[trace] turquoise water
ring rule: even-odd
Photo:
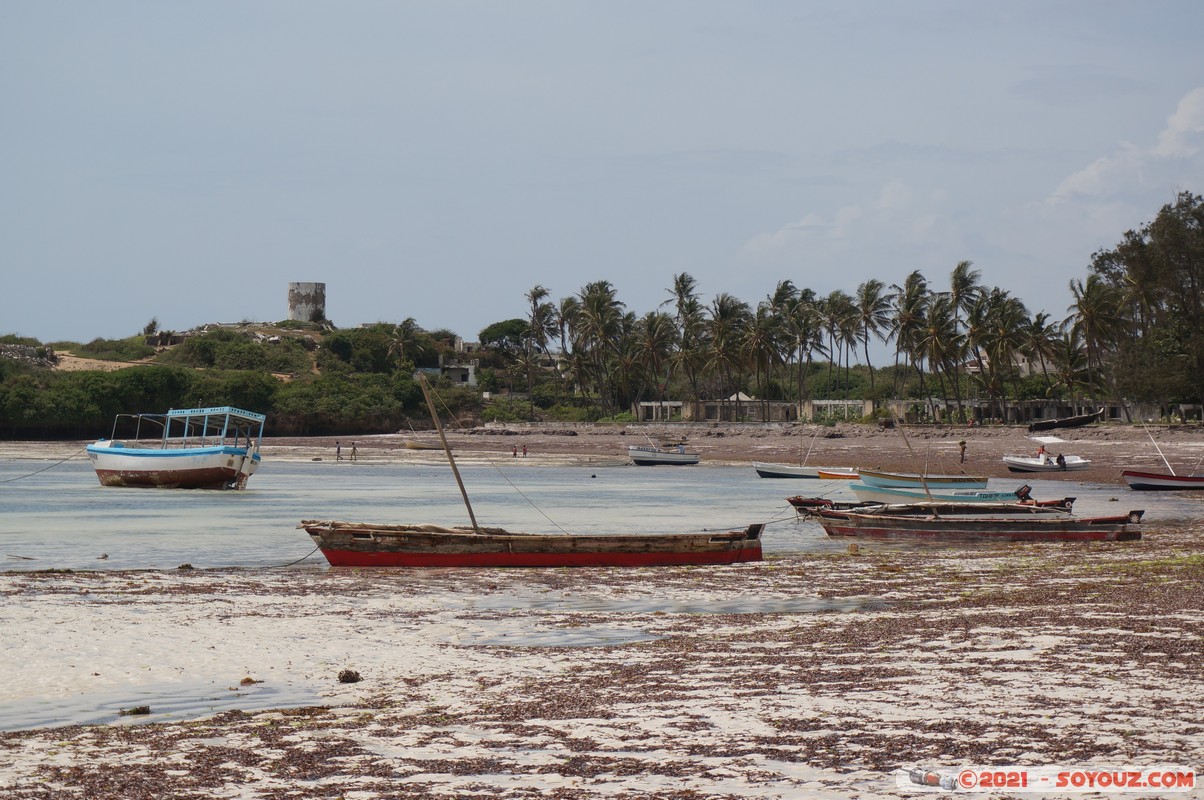
[[[448,465],[266,461],[243,492],[101,488],[90,465],[82,458],[54,466],[52,461],[0,460],[0,571],[56,569],[171,569],[187,563],[197,567],[276,567],[300,560],[302,566],[327,567],[297,523],[302,519],[469,524],[463,503]],[[815,522],[796,523],[786,497],[797,493],[855,500],[841,482],[760,479],[750,467],[518,466],[502,462],[498,465],[465,465],[460,467],[479,523],[519,531],[587,534],[636,531],[658,533],[737,529],[754,522],[770,522],[763,539],[767,556],[843,550],[847,542],[829,540]],[[1079,514],[1113,514],[1144,507],[1147,521],[1199,518],[1204,511],[1204,497],[1134,492],[1124,487],[1032,480],[1033,495],[1042,499],[1072,495]],[[991,479],[991,488],[1012,490],[1022,482],[1013,478]]]

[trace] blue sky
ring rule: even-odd
[[[132,336],[153,317],[171,331],[211,322],[284,319],[289,281],[326,282],[328,317],[341,327],[413,317],[427,329],[450,328],[469,340],[494,321],[525,315],[525,293],[540,283],[557,299],[608,279],[629,309],[643,315],[666,299],[675,273],[695,276],[704,300],[726,291],[754,305],[785,278],[822,295],[876,277],[890,285],[918,268],[939,288],[958,261],[971,260],[984,280],[1061,319],[1069,302],[1068,281],[1086,276],[1091,254],[1151,219],[1179,191],[1204,192],[1204,2],[1127,2],[455,2],[56,2],[0,4],[0,255],[3,265],[0,331],[51,340]]]

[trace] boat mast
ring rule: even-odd
[[[1168,470],[1173,477],[1176,474],[1173,468],[1161,450],[1159,446],[1146,425],[1144,419],[1140,419],[1143,428],[1147,434],[1159,455],[1166,465]]]
[[[419,382],[425,397],[431,416],[464,501],[474,532],[481,534],[482,532],[477,522],[465,488],[450,448],[448,444],[433,401],[425,375],[419,374]]]
[[[927,481],[926,476],[928,469],[928,459],[926,454],[924,469],[919,475],[921,485],[929,501],[935,504],[935,499],[932,495]],[[902,421],[896,418],[896,423],[895,427],[899,430],[908,451],[915,457],[914,451],[903,428]],[[932,512],[934,517],[940,516],[934,508]],[[928,447],[931,448],[931,442]]]

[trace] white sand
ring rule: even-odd
[[[746,566],[634,570],[278,571],[0,574],[4,639],[0,707],[22,711],[41,703],[75,715],[101,702],[113,709],[146,703],[153,714],[112,724],[0,733],[0,795],[7,797],[363,797],[780,798],[897,796],[892,770],[912,766],[1099,764],[1202,764],[1204,728],[1199,722],[1204,634],[1204,531],[1182,527],[1151,531],[1141,543],[1009,547],[993,551],[888,554],[863,545],[861,556],[790,557]],[[683,613],[681,608],[739,608],[743,602],[753,613]],[[204,717],[206,691],[223,695],[218,714]],[[360,672],[361,683],[338,683],[343,668]],[[845,611],[808,611],[828,598]]]

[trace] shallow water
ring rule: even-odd
[[[68,725],[117,724],[127,725],[196,719],[236,709],[245,712],[322,704],[324,700],[314,691],[291,684],[238,686],[170,684],[130,687],[126,690],[10,700],[0,706],[0,731],[7,731]],[[139,706],[147,706],[150,713],[122,714]]]
[[[469,524],[463,503],[448,465],[305,462],[266,462],[242,492],[130,489],[100,486],[89,463],[82,459],[61,464],[36,460],[0,460],[0,571],[60,569],[171,569],[187,563],[199,568],[229,567],[262,568],[300,563],[301,567],[327,568],[306,534],[295,527],[301,519]],[[762,539],[766,556],[841,551],[848,542],[829,539],[814,521],[798,522],[785,498],[795,494],[828,496],[840,500],[856,500],[841,482],[760,479],[750,467],[518,466],[502,462],[498,465],[460,466],[479,523],[518,531],[593,534],[637,531],[655,533],[738,529],[754,522],[771,522]],[[1035,498],[1075,497],[1078,514],[1114,514],[1138,508],[1146,509],[1146,522],[1163,525],[1204,516],[1204,494],[1134,492],[1126,487],[1031,479]],[[877,549],[948,547],[931,543],[877,542]],[[1021,480],[991,479],[991,489],[1014,489]]]

